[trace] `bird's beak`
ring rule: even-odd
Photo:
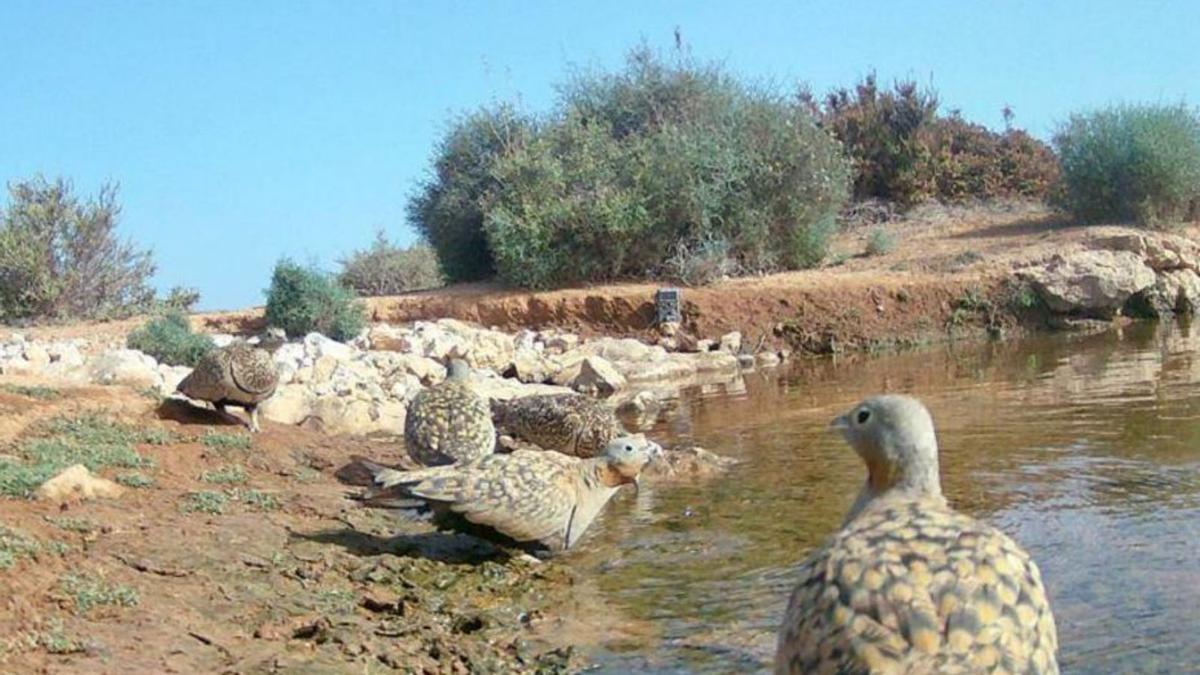
[[[844,414],[838,416],[831,421],[828,428],[831,431],[843,432],[850,427],[848,416]]]

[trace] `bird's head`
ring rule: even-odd
[[[600,456],[605,464],[607,477],[605,482],[613,487],[630,483],[636,484],[639,474],[647,464],[661,456],[662,447],[642,434],[635,434],[615,438],[606,445]]]
[[[869,489],[876,495],[897,486],[940,495],[940,483],[938,477],[938,446],[932,417],[923,404],[915,398],[901,395],[882,395],[866,399],[832,421],[831,428],[838,430],[867,466]]]
[[[471,368],[464,360],[455,358],[449,361],[447,369],[447,380],[458,382],[465,382],[469,380],[471,372]]]

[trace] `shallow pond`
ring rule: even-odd
[[[943,486],[953,505],[1001,527],[1025,546],[1041,566],[1058,622],[1064,673],[1200,672],[1200,321],[1189,327],[1145,325],[1098,335],[1042,338],[1004,343],[949,345],[900,355],[800,362],[782,373],[750,375],[742,384],[715,387],[684,397],[653,432],[669,443],[685,439],[744,461],[727,476],[707,484],[650,488],[616,502],[589,543],[573,561],[631,621],[631,627],[591,653],[598,673],[752,672],[767,669],[796,562],[838,525],[864,474],[853,452],[824,428],[833,416],[866,395],[886,391],[918,394],[932,410],[941,441]]]

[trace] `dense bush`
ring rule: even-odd
[[[456,121],[436,149],[432,177],[422,185],[408,205],[408,218],[436,251],[442,271],[450,282],[474,281],[491,277],[496,272],[483,230],[486,195],[500,188],[492,174],[492,166],[496,157],[521,144],[532,131],[534,123],[511,106],[499,105],[479,110]]]
[[[162,363],[174,366],[185,366],[194,367],[201,357],[214,347],[213,342],[208,336],[192,332],[187,315],[181,311],[175,310],[151,319],[127,335],[127,346],[150,355]]]
[[[406,248],[393,245],[380,230],[370,248],[356,251],[341,261],[342,270],[338,277],[341,283],[362,295],[372,296],[391,295],[442,286],[444,282],[439,268],[437,256],[431,247],[422,243]]]
[[[872,74],[851,89],[834,90],[819,103],[808,91],[801,91],[800,101],[841,141],[855,164],[854,196],[856,200],[880,199],[908,206],[932,199],[947,201],[1017,197],[1044,199],[1051,193],[1058,179],[1058,165],[1052,149],[1021,130],[1010,127],[1001,134],[962,119],[956,114],[938,115],[939,100],[934,92],[921,90],[914,82],[898,82],[890,89],[881,88]]]
[[[115,230],[119,209],[116,186],[104,186],[95,199],[81,200],[74,195],[71,184],[61,179],[52,182],[36,179],[9,184],[9,204],[0,217],[0,320],[30,319],[101,318],[123,317],[144,311],[152,306],[155,294],[147,283],[155,270],[151,254],[117,238]]]
[[[340,284],[335,278],[318,270],[301,266],[285,258],[277,263],[267,295],[266,320],[270,326],[281,328],[289,335],[302,335],[316,331],[338,341],[346,341],[358,335],[366,325],[365,309],[353,291]]]
[[[715,263],[720,268],[753,271],[807,267],[821,260],[836,214],[848,195],[849,167],[836,141],[816,126],[808,112],[768,92],[743,84],[714,66],[699,65],[684,59],[668,63],[647,49],[633,51],[624,70],[614,74],[581,73],[561,88],[556,110],[518,142],[491,157],[493,187],[480,202],[486,240],[500,276],[511,283],[534,288],[633,277],[662,276],[677,271],[680,250],[726,251],[727,260]]]
[[[1071,117],[1059,130],[1054,140],[1061,159],[1064,187],[1063,204],[1078,218],[1086,222],[1134,222],[1146,225],[1165,224],[1200,215],[1200,112],[1182,105],[1120,105]]]

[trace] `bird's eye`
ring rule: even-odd
[[[633,447],[630,445],[625,445],[624,448],[625,452],[633,452]]]
[[[869,420],[871,412],[866,409],[862,409],[857,412],[856,419],[857,424],[865,424]]]

